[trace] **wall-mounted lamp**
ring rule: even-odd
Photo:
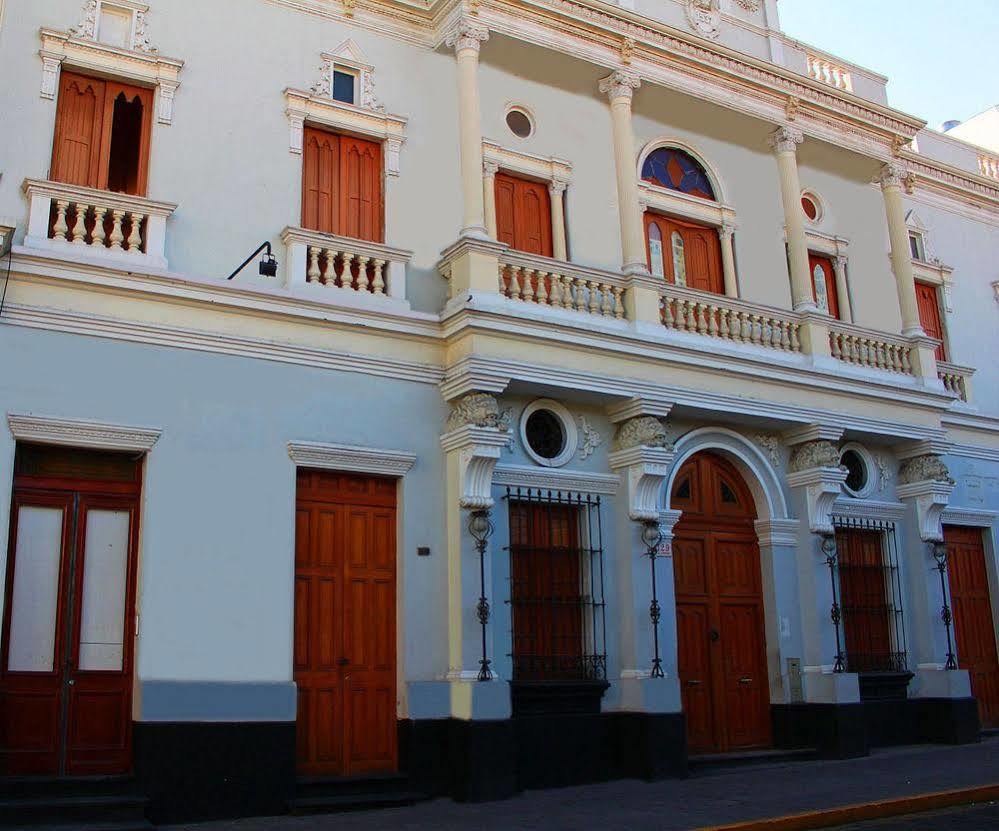
[[[226,278],[231,281],[258,255],[264,252],[259,264],[259,275],[266,277],[276,277],[277,274],[278,262],[272,253],[271,242],[264,242]]]
[[[654,642],[654,654],[650,674],[650,678],[664,678],[659,643],[659,625],[661,617],[661,607],[658,600],[657,592],[656,561],[664,536],[659,522],[655,520],[648,520],[643,523],[641,535],[642,541],[646,548],[646,556],[650,557],[652,599],[650,605],[650,620],[652,627]]]
[[[15,223],[11,220],[0,218],[0,257],[6,257],[10,253],[12,246],[15,228]]]

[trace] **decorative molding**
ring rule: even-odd
[[[94,421],[32,415],[23,415],[10,413],[8,417],[8,425],[15,439],[21,441],[107,450],[148,452],[161,435],[161,430]]]
[[[941,520],[944,509],[948,506],[950,497],[955,487],[953,482],[923,480],[899,485],[896,490],[898,497],[905,501],[913,500],[915,506],[920,536],[925,542],[940,542],[943,538]]]
[[[608,406],[607,413],[612,423],[617,424],[641,416],[651,416],[663,420],[667,418],[673,406],[672,402],[636,396]]]
[[[748,12],[755,13],[760,10],[761,0],[735,0],[736,4]]]
[[[583,440],[580,450],[579,456],[581,460],[586,460],[594,453],[596,449],[604,443],[604,439],[602,435],[591,426],[586,416],[579,416],[579,421],[580,431],[583,436]]]
[[[880,169],[876,181],[883,189],[890,188],[904,188],[909,172],[904,163],[899,161],[894,161],[884,164]]]
[[[289,456],[297,466],[349,472],[357,472],[386,476],[403,477],[413,466],[418,458],[415,454],[407,452],[357,446],[301,441],[289,441],[287,445]]]
[[[928,454],[909,458],[903,463],[898,477],[899,487],[930,481],[953,486],[955,483],[941,457],[933,454]]]
[[[675,456],[672,450],[660,445],[631,445],[624,449],[619,449],[609,455],[609,463],[612,470],[621,470],[626,473],[629,516],[634,521],[643,521],[658,520],[660,516],[660,497]],[[640,419],[633,419],[629,424]]]
[[[482,144],[484,170],[494,175],[500,168],[544,180],[552,187],[559,187],[563,192],[567,184],[571,182],[573,177],[573,167],[571,162],[555,156],[546,157],[510,148],[492,140],[484,139]]]
[[[662,534],[662,540],[659,547],[659,556],[672,556],[673,552],[672,546],[675,528],[682,515],[682,511],[674,509],[665,509],[659,511],[658,521],[660,530]]]
[[[798,145],[802,144],[804,140],[804,136],[803,131],[795,127],[787,126],[779,126],[771,135],[769,139],[769,144],[773,151],[777,153],[796,153]]]
[[[352,39],[348,39],[330,53],[321,53],[320,76],[316,83],[311,86],[310,91],[320,98],[333,100],[333,75],[335,69],[345,69],[356,77],[356,105],[363,109],[381,113],[386,111],[375,95],[374,68],[360,48]]]
[[[68,34],[80,39],[98,41],[100,16],[105,5],[114,10],[129,13],[132,18],[126,38],[126,44],[121,47],[136,51],[154,53],[158,50],[151,46],[148,38],[146,16],[149,10],[149,5],[137,3],[132,0],[114,0],[110,3],[103,0],[86,0],[81,11],[80,22],[68,30]]]
[[[845,471],[840,464],[840,453],[836,446],[830,440],[809,440],[803,443],[795,445],[787,469],[792,473],[806,472],[815,469],[830,468]]]
[[[797,546],[800,527],[800,520],[794,519],[769,519],[755,521],[754,525],[760,546],[764,547],[785,546]]]
[[[878,473],[878,491],[884,492],[894,477],[894,472],[891,466],[889,459],[880,453],[874,456],[875,465]]]
[[[508,430],[504,424],[498,401],[494,396],[487,393],[470,393],[453,403],[445,428],[447,432],[451,432],[467,425],[484,428]]]
[[[903,503],[847,498],[841,497],[835,501],[830,514],[837,517],[864,519],[879,522],[893,523],[903,519],[907,508]]]
[[[616,475],[599,474],[570,470],[509,465],[496,465],[493,475],[493,483],[499,485],[521,487],[555,491],[607,495],[615,495],[620,488],[620,477]]]
[[[715,40],[720,36],[722,17],[720,0],[686,0],[685,11],[688,23],[694,32],[701,36],[710,40]]]
[[[948,505],[943,511],[941,517],[942,524],[987,528],[993,527],[999,519],[999,511],[956,507]]]
[[[624,70],[617,70],[610,75],[600,80],[598,87],[600,93],[607,95],[610,101],[621,98],[631,99],[635,90],[639,89],[641,85],[641,78],[633,72]]]
[[[489,32],[488,27],[465,18],[459,18],[444,39],[445,45],[456,52],[471,49],[477,52],[481,50],[481,44],[489,39]]]
[[[661,419],[654,416],[644,415],[634,417],[618,425],[614,439],[613,446],[615,452],[626,451],[639,446],[671,450],[672,446],[667,433],[666,428]]]
[[[830,534],[834,531],[832,522],[833,506],[840,494],[847,475],[845,470],[837,466],[819,466],[796,470],[787,476],[788,486],[805,488],[808,521],[810,530],[817,534]],[[836,462],[839,458],[831,444]],[[825,453],[821,459],[815,461],[824,461]],[[791,463],[794,465],[794,456]]]
[[[492,508],[495,503],[492,497],[493,472],[501,455],[502,448],[507,444],[508,436],[506,432],[494,427],[481,427],[466,423],[462,426],[448,432],[441,437],[441,445],[447,454],[456,453],[459,483],[459,507],[476,510]]]
[[[774,468],[779,468],[783,461],[783,446],[779,437],[775,434],[761,432],[755,434],[751,437],[755,443],[761,447],[767,454],[769,460]]]
[[[553,468],[562,467],[568,463],[575,454],[578,446],[578,431],[574,420],[568,409],[561,403],[553,399],[542,398],[533,401],[525,407],[520,416],[519,423],[519,435],[524,452],[539,465]],[[530,416],[540,410],[547,410],[558,418],[562,426],[564,444],[560,453],[552,458],[547,458],[540,455],[531,447],[527,434],[527,424]]]

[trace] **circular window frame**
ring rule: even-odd
[[[852,451],[860,458],[866,473],[866,481],[863,487],[858,490],[851,489],[844,480],[842,487],[843,491],[854,498],[863,499],[869,498],[873,494],[878,482],[877,467],[873,455],[864,446],[851,441],[840,448],[839,457],[841,464],[845,453]]]
[[[521,414],[519,425],[520,440],[525,453],[536,463],[545,467],[561,467],[567,464],[574,456],[578,446],[578,431],[571,413],[563,404],[551,399],[537,399],[527,406]],[[563,430],[564,440],[562,451],[556,456],[551,458],[546,458],[536,453],[528,441],[527,434],[527,422],[531,415],[539,410],[546,410],[552,413],[560,422]]]
[[[816,215],[814,219],[809,217],[802,204],[801,206],[802,212],[805,217],[806,221],[813,225],[819,225],[823,220],[825,213],[823,202],[814,191],[808,190],[802,190],[800,198],[800,203],[807,199],[815,206],[816,211]]]
[[[503,117],[504,125],[508,132],[516,139],[520,141],[525,141],[529,140],[535,136],[537,128],[537,121],[532,111],[524,105],[514,103],[508,105],[505,109]],[[527,119],[530,129],[526,136],[522,136],[515,132],[508,122],[509,116],[515,112],[520,113]]]

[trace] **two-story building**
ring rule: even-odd
[[[485,801],[533,788],[619,777],[684,776],[689,757],[791,748],[844,759],[888,743],[977,741],[980,725],[999,726],[999,265],[999,159],[888,105],[884,77],[785,36],[773,0],[156,0],[0,0],[0,232],[10,247],[0,264],[0,509],[3,617],[0,672],[0,788],[23,801],[126,789],[152,820],[316,810],[430,794]]]

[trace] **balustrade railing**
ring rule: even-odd
[[[938,376],[944,386],[945,390],[965,402],[970,402],[970,382],[975,370],[972,368],[939,361],[937,363]]]
[[[913,349],[906,339],[872,331],[838,322],[830,327],[830,349],[832,357],[850,364],[904,374],[914,375],[911,353]]]
[[[849,70],[829,60],[816,55],[807,54],[807,65],[808,75],[817,80],[844,91],[853,92],[852,76]]]
[[[152,201],[145,198],[46,181],[28,180],[23,184],[30,204],[26,245],[66,251],[79,250],[90,253],[158,267],[166,267],[165,250],[165,220],[175,211],[176,205]]]
[[[620,276],[594,269],[586,269],[556,260],[507,251],[499,259],[497,288],[500,294],[514,300],[607,318],[621,320],[626,318],[623,300],[624,288]]]
[[[662,292],[660,303],[661,321],[667,329],[697,334],[794,353],[801,353],[800,322],[794,314],[718,295],[709,294],[671,285]]]

